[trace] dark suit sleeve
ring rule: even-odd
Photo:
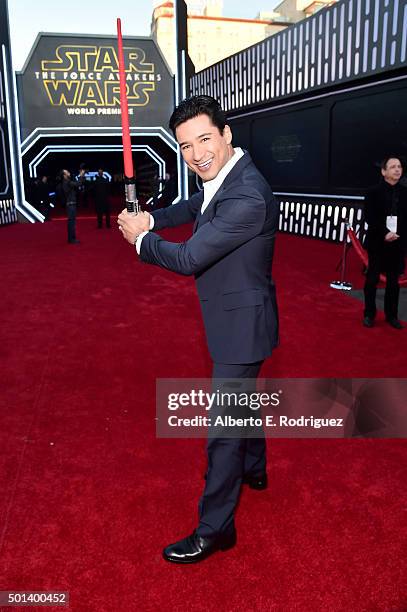
[[[159,230],[168,227],[173,227],[194,221],[203,201],[203,192],[198,192],[187,200],[183,200],[173,205],[151,212],[154,219],[154,230]]]
[[[144,237],[141,244],[140,257],[142,261],[160,266],[172,271],[186,275],[196,274],[260,233],[264,225],[266,214],[266,207],[264,199],[260,193],[251,188],[242,187],[237,194],[227,196],[225,191],[224,198],[218,204],[216,214],[212,220],[202,225],[198,230],[186,243],[172,243],[164,240],[155,234],[151,232]]]

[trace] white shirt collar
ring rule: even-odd
[[[230,172],[235,165],[244,155],[244,151],[240,147],[236,147],[234,150],[234,154],[223,167],[215,178],[209,181],[203,183],[204,196],[204,200],[200,210],[202,214],[206,208],[215,194],[218,190],[224,181],[226,177]]]

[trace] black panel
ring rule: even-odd
[[[371,94],[367,91],[364,95],[354,96],[348,100],[339,101],[333,105],[332,112],[331,170],[329,180],[334,190],[345,185],[355,188],[364,187],[369,184],[374,184],[378,179],[378,170],[377,165],[381,159],[387,155],[404,155],[407,151],[407,85],[406,87]]]
[[[88,127],[121,126],[120,111],[117,50],[117,38],[41,34],[18,81],[21,111],[21,123],[23,140],[35,127]],[[130,126],[166,126],[173,107],[173,87],[172,78],[153,40],[145,38],[123,38],[124,47]]]
[[[233,147],[240,147],[246,149],[250,149],[250,130],[251,126],[249,121],[241,120],[235,120],[231,125],[233,140]]]
[[[252,136],[251,153],[256,164],[260,170],[270,182],[275,190],[284,191],[289,185],[290,189],[297,188],[312,190],[319,189],[323,183],[325,166],[323,160],[326,156],[323,119],[324,111],[322,105],[284,113],[280,111],[267,116],[262,116],[252,122]]]
[[[380,161],[388,154],[399,156],[402,160],[407,158],[407,79],[394,83],[383,83],[361,90],[348,91],[320,98],[317,105],[310,100],[252,115],[246,118],[230,119],[234,144],[248,148],[256,164],[276,192],[351,195],[362,196],[366,189],[380,180]]]

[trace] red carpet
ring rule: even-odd
[[[255,611],[401,612],[407,609],[406,578],[406,524],[405,503],[407,446],[404,440],[269,440],[270,488],[264,493],[244,489],[237,515],[238,545],[227,553],[219,553],[197,566],[183,567],[166,564],[161,558],[161,548],[194,529],[205,464],[203,440],[156,440],[154,394],[156,377],[202,377],[211,374],[193,281],[140,263],[116,230],[96,230],[94,220],[78,220],[79,246],[66,245],[66,227],[63,221],[0,228],[0,248],[2,275],[2,382],[0,490],[0,590],[70,590],[70,609],[79,612],[132,612],[138,610]],[[293,377],[404,377],[407,335],[382,324],[369,331],[361,326],[362,303],[329,288],[341,247],[289,236],[279,236],[274,271],[278,290],[281,321],[281,346],[263,368],[263,375]],[[351,256],[350,276],[361,285],[360,263]],[[186,232],[179,230],[166,234],[180,241]]]

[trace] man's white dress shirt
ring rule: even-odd
[[[201,208],[201,215],[203,213],[222,184],[229,173],[235,165],[244,155],[244,151],[239,147],[234,148],[234,154],[223,167],[215,178],[209,181],[203,182],[204,198]],[[137,238],[135,245],[138,254],[140,254],[141,243],[143,238],[149,231],[143,231]],[[150,215],[150,230],[152,230],[154,226],[154,219],[152,215]]]

